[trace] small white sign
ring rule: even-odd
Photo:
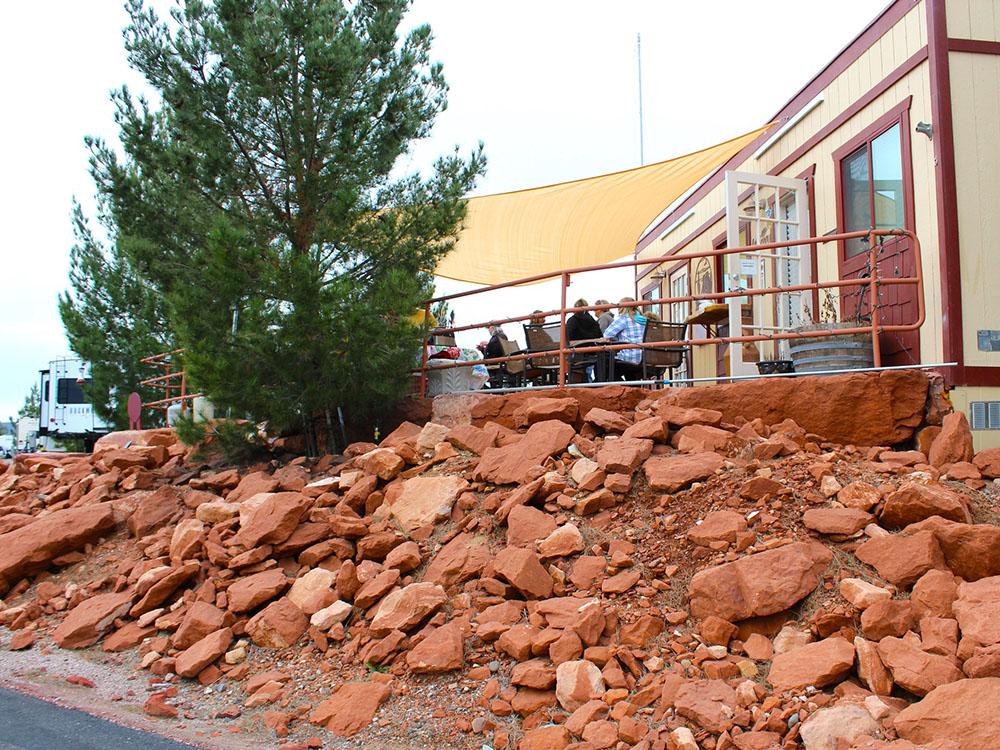
[[[741,275],[747,275],[751,276],[755,275],[757,266],[755,259],[741,258],[740,265],[740,269]]]

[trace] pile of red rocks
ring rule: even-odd
[[[1000,746],[1000,545],[995,478],[1000,477],[1000,449],[973,453],[968,423],[957,413],[917,434],[910,450],[832,443],[788,418],[767,422],[677,403],[678,397],[646,397],[617,412],[560,395],[517,398],[508,423],[402,425],[379,444],[352,444],[344,454],[237,468],[200,464],[169,430],[114,434],[100,443],[93,456],[21,456],[0,478],[0,622],[11,631],[7,647],[134,651],[133,665],[161,687],[145,704],[149,715],[176,717],[185,680],[240,686],[245,698],[219,719],[243,715],[289,738],[360,735],[371,748],[410,736],[414,719],[395,708],[437,680],[444,692],[462,684],[455,716],[429,696],[423,721],[438,720],[429,747],[734,750],[969,750]]]

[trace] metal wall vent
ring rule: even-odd
[[[974,401],[970,403],[970,417],[971,429],[976,430],[1000,430],[1000,401]]]

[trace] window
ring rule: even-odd
[[[84,404],[88,403],[83,390],[84,386],[89,384],[92,380],[88,379],[79,384],[75,378],[61,378],[57,380],[56,392],[56,402],[60,404]]]
[[[690,295],[688,283],[688,271],[687,266],[683,266],[680,270],[674,273],[670,278],[670,297],[681,297]],[[683,323],[689,315],[690,303],[686,301],[670,302],[670,311],[668,319],[672,322]]]
[[[1000,402],[996,401],[974,401],[970,403],[970,417],[971,429],[976,430],[1000,430]]]
[[[901,131],[900,122],[896,123],[842,159],[840,168],[845,232],[875,228],[884,229],[905,227],[905,210]],[[845,258],[852,258],[866,251],[868,245],[864,238],[856,238],[845,243]]]
[[[661,289],[661,285],[658,284],[647,289],[641,296],[643,300],[650,300],[662,298]],[[645,305],[640,309],[647,314],[652,313],[662,319],[662,304]]]
[[[681,297],[690,295],[688,265],[684,265],[670,276],[669,286],[671,297]],[[670,308],[669,321],[676,323],[684,323],[690,313],[691,302],[686,301],[670,302]],[[688,368],[688,357],[685,356],[680,367],[675,369],[674,378],[681,379],[689,377]]]

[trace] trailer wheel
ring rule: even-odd
[[[89,454],[93,453],[97,438],[96,436],[88,435],[83,437],[83,442],[84,452]]]

